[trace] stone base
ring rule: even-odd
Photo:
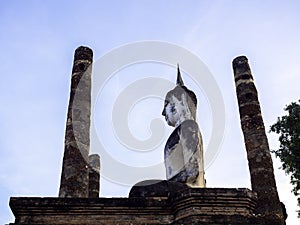
[[[190,187],[183,183],[164,180],[145,180],[134,185],[131,189],[129,195],[130,198],[135,197],[146,197],[144,198],[153,197],[164,197],[168,198],[175,195],[178,193],[190,188]]]
[[[69,224],[118,225],[167,224],[212,224],[216,225],[221,224],[241,225],[250,224],[264,224],[253,214],[256,204],[256,196],[252,191],[242,188],[237,189],[219,188],[191,188],[180,186],[178,191],[165,192],[167,195],[139,197],[140,193],[132,190],[130,198],[52,198],[12,197],[10,200],[10,206],[15,216],[15,222],[10,225],[41,224]],[[171,185],[163,182],[157,186]]]

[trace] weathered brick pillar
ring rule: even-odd
[[[88,197],[88,181],[89,183],[88,159],[90,144],[90,125],[91,103],[91,75],[93,56],[92,50],[87,47],[80,46],[75,51],[71,83],[71,87],[68,111],[67,118],[65,138],[65,149],[64,153],[60,188],[59,193],[59,197]]]
[[[89,198],[97,198],[99,197],[100,187],[100,158],[98,154],[93,154],[89,156],[89,192],[88,194]]]
[[[233,68],[238,102],[242,129],[244,136],[251,179],[252,190],[256,192],[258,196],[258,203],[256,212],[262,216],[266,222],[266,224],[283,224],[283,216],[281,207],[274,176],[273,165],[261,112],[258,96],[249,65],[248,60],[244,55],[233,59]]]

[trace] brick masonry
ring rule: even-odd
[[[10,202],[10,206],[16,218],[14,225],[41,224],[76,224],[81,225],[85,224],[128,225],[157,224],[172,224],[176,225],[183,224],[230,224],[234,225],[243,224],[265,224],[259,222],[259,218],[253,214],[256,204],[256,194],[247,189],[209,188],[188,188],[175,192],[169,192],[168,196],[162,196],[158,197],[152,196],[121,198],[25,198],[11,198]]]
[[[273,225],[279,225],[284,224],[284,218],[278,194],[274,175],[272,158],[271,157],[270,151],[260,107],[257,90],[255,86],[252,74],[248,63],[248,59],[244,56],[239,56],[233,60],[233,68],[236,87],[237,98],[239,107],[241,125],[244,136],[245,145],[246,149],[250,174],[251,180],[252,190],[256,192],[258,196],[258,202],[256,210],[256,213],[261,214]]]
[[[89,173],[88,169],[89,159],[88,160],[90,145],[90,136],[89,132],[90,128],[91,102],[91,74],[92,70],[93,54],[92,50],[86,47],[80,46],[75,51],[71,82],[71,86],[69,103],[67,117],[65,137],[65,146],[59,194],[60,197],[88,197]]]

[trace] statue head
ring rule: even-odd
[[[165,118],[168,124],[168,125],[176,127],[181,123],[186,120],[190,119],[192,120],[196,120],[196,113],[197,99],[195,93],[187,88],[184,84],[181,75],[180,70],[178,65],[177,72],[177,78],[176,87],[172,90],[167,93],[165,100],[164,108],[162,114]]]

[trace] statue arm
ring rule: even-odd
[[[184,169],[186,176],[186,182],[192,186],[201,186],[201,187],[205,186],[204,176],[203,153],[203,147],[202,138],[197,123],[194,121],[188,121],[181,127],[180,138],[180,143],[182,148],[184,164]]]

